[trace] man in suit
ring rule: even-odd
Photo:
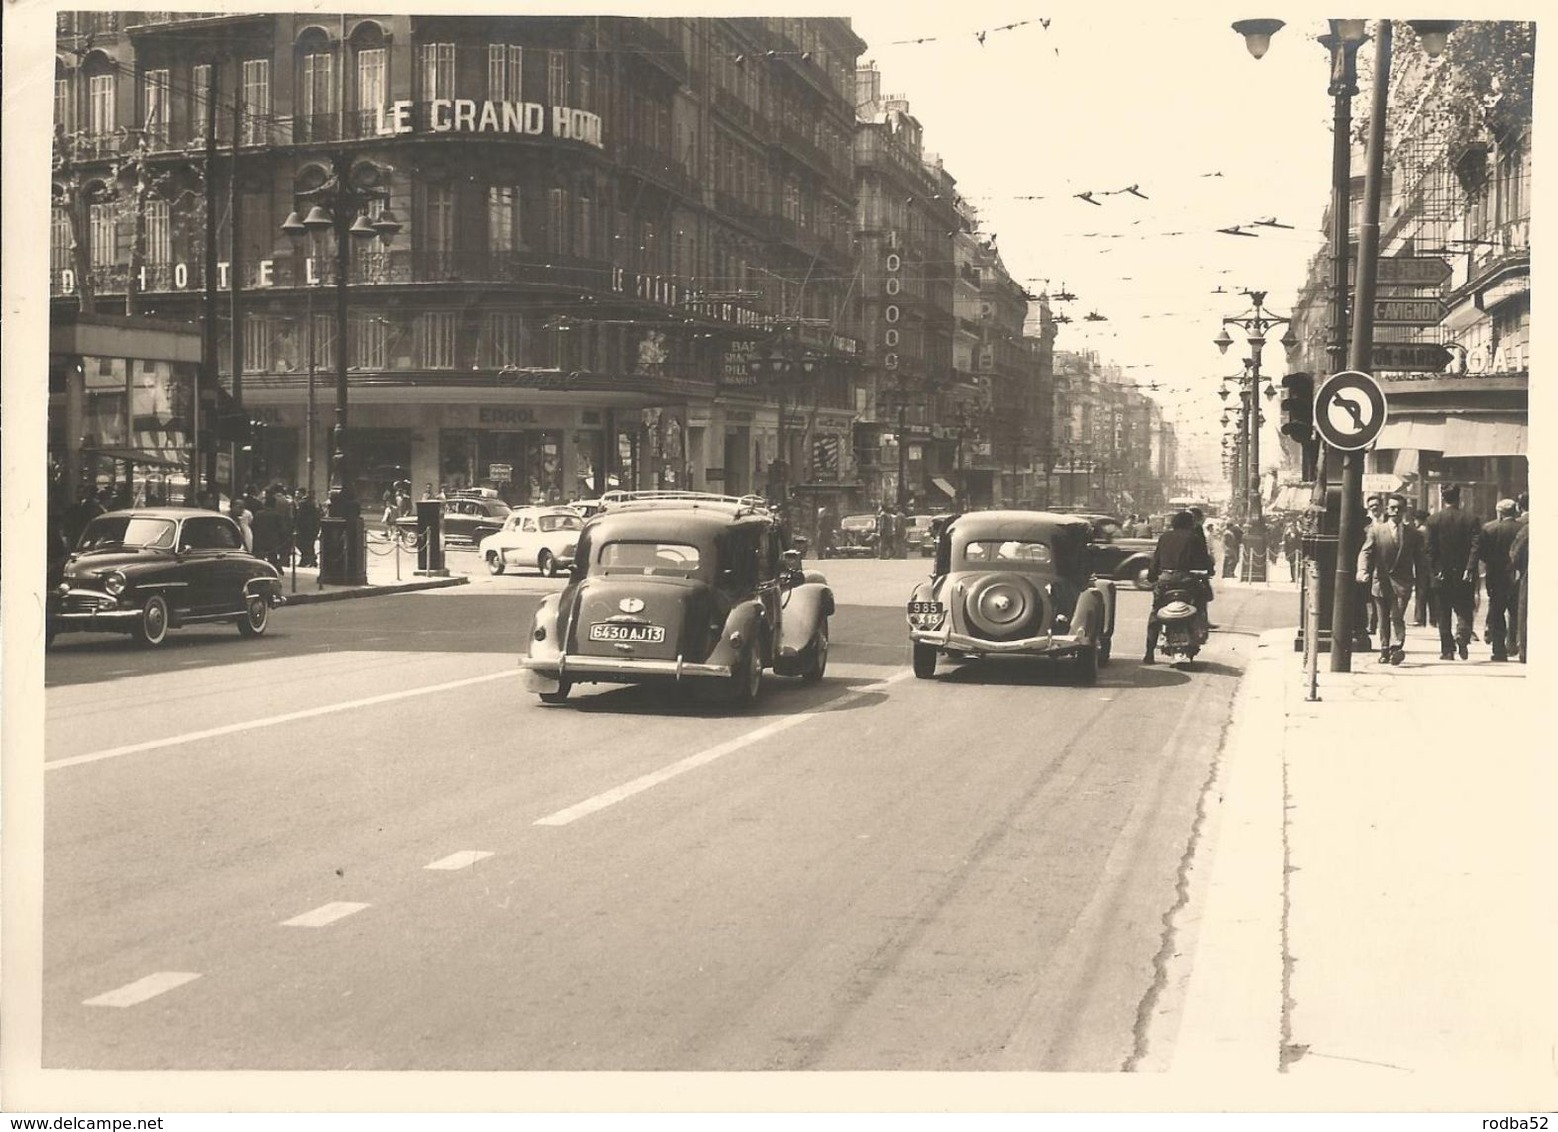
[[[1381,647],[1379,662],[1400,665],[1404,659],[1405,615],[1414,587],[1426,578],[1426,563],[1421,532],[1405,521],[1406,505],[1403,496],[1392,494],[1386,503],[1384,518],[1368,527],[1357,563],[1357,580],[1364,584],[1372,583]],[[1395,646],[1390,643],[1394,634]]]
[[[1479,561],[1483,564],[1487,599],[1487,630],[1493,661],[1502,662],[1509,660],[1511,625],[1518,623],[1518,596],[1512,579],[1511,550],[1520,526],[1515,518],[1516,504],[1512,499],[1502,499],[1496,505],[1497,518],[1482,526],[1468,560],[1468,572],[1475,572]]]
[[[1364,521],[1366,534],[1370,526],[1383,520],[1385,511],[1383,495],[1371,492],[1365,499],[1366,516]],[[1371,600],[1366,602],[1367,612],[1367,632],[1371,637],[1379,632],[1377,603]]]
[[[1477,519],[1462,509],[1460,485],[1450,484],[1443,488],[1441,494],[1443,507],[1428,518],[1426,548],[1441,646],[1440,659],[1468,658],[1468,644],[1472,631],[1474,574],[1468,575],[1467,564],[1480,529]]]

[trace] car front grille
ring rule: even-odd
[[[117,608],[117,600],[107,595],[92,595],[77,592],[65,596],[61,603],[61,611],[65,613],[87,613]]]

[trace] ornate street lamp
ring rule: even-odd
[[[347,442],[348,374],[348,283],[351,239],[365,240],[377,237],[387,245],[402,228],[387,208],[371,219],[364,211],[371,202],[388,199],[383,168],[366,161],[352,165],[348,154],[333,154],[329,178],[296,194],[301,201],[312,202],[307,215],[300,219],[296,210],[290,212],[280,230],[298,243],[307,235],[335,234],[336,362],[335,419],[331,432],[330,478],[328,512],[321,524],[320,584],[366,585],[365,531],[349,468]]]
[[[1330,20],[1330,34],[1320,40],[1333,54],[1330,91],[1335,101],[1332,180],[1333,340],[1330,349],[1332,373],[1345,369],[1370,371],[1373,327],[1373,303],[1378,260],[1379,210],[1390,75],[1392,20],[1378,20],[1373,100],[1367,152],[1368,162],[1356,277],[1356,298],[1349,342],[1347,325],[1348,255],[1350,207],[1350,99],[1356,92],[1356,50],[1367,39],[1366,20]],[[1347,453],[1339,460],[1342,469],[1341,502],[1331,615],[1331,672],[1348,672],[1355,643],[1367,648],[1366,637],[1354,642],[1353,623],[1354,594],[1352,565],[1362,541],[1362,453]],[[1439,58],[1459,20],[1408,20],[1430,59]],[[1256,60],[1264,55],[1281,23],[1273,20],[1244,20],[1233,25]],[[1323,484],[1327,478],[1326,449],[1322,447],[1316,483]],[[1322,622],[1327,594],[1322,586]]]
[[[769,343],[769,353],[749,359],[749,368],[754,375],[768,377],[777,397],[777,434],[778,456],[773,465],[770,490],[776,497],[772,502],[786,508],[789,502],[790,476],[787,393],[797,376],[803,382],[815,372],[819,363],[817,356],[803,346],[789,329],[785,329]]]

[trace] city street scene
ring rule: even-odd
[[[46,281],[30,306],[41,356],[24,379],[7,358],[6,409],[38,389],[46,310],[48,383],[32,509],[44,549],[8,577],[6,690],[42,720],[24,773],[17,731],[7,744],[9,859],[42,859],[36,898],[8,883],[7,930],[36,935],[37,983],[6,1033],[40,1068],[12,1104],[105,1107],[288,1108],[293,1074],[229,1078],[208,1094],[177,1071],[668,1071],[699,1076],[626,1078],[608,1108],[840,1108],[825,1084],[854,1073],[863,1109],[1548,1111],[1556,1105],[1552,765],[1529,676],[1529,369],[1535,22],[1118,16],[1000,6],[819,16],[61,11],[52,17],[53,103]],[[348,1108],[531,1109],[540,1093],[464,1093],[439,1078],[343,1078]],[[554,1108],[602,1104],[589,1075],[547,1078]],[[745,1084],[700,1102],[700,1078],[737,1072]]]

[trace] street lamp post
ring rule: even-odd
[[[790,464],[787,393],[796,374],[803,380],[815,371],[819,360],[798,341],[792,331],[785,329],[770,343],[770,353],[765,357],[753,358],[749,364],[754,373],[770,375],[777,400],[777,458],[774,463],[770,489],[777,498],[773,501],[780,506],[789,506]]]
[[[1369,126],[1364,208],[1360,228],[1359,253],[1348,368],[1369,373],[1372,363],[1373,305],[1377,273],[1379,214],[1393,32],[1391,20],[1378,20],[1373,95]],[[1321,40],[1332,52],[1331,92],[1336,103],[1333,148],[1333,339],[1329,349],[1333,367],[1340,367],[1346,320],[1346,238],[1350,207],[1350,98],[1356,91],[1355,53],[1366,37],[1364,20],[1331,20],[1331,34]],[[1331,672],[1350,672],[1353,646],[1353,563],[1362,541],[1362,453],[1352,452],[1343,455],[1339,527],[1331,626]],[[1408,20],[1429,58],[1438,58],[1459,21],[1451,20]],[[1281,20],[1238,20],[1232,27],[1245,38],[1250,53],[1259,60],[1269,48],[1271,36],[1284,25]],[[1319,477],[1323,483],[1326,473],[1323,465]]]
[[[1261,414],[1259,400],[1262,356],[1266,334],[1277,326],[1289,324],[1289,317],[1275,314],[1264,307],[1265,291],[1246,291],[1253,309],[1245,315],[1224,317],[1219,335],[1213,341],[1223,353],[1233,341],[1226,328],[1230,325],[1240,326],[1246,333],[1246,340],[1251,352],[1245,363],[1246,387],[1241,396],[1246,425],[1247,460],[1241,494],[1245,500],[1248,526],[1263,531],[1259,445]],[[1247,581],[1265,581],[1265,554],[1246,555]],[[1289,350],[1298,344],[1290,327],[1281,341]]]
[[[322,184],[296,193],[300,201],[312,202],[306,218],[300,218],[294,209],[281,226],[281,231],[298,242],[309,233],[333,232],[335,241],[336,368],[335,419],[332,429],[328,515],[321,522],[320,584],[361,585],[366,583],[365,530],[349,467],[347,447],[350,243],[353,238],[364,240],[377,237],[387,245],[401,227],[386,207],[372,220],[364,211],[370,202],[386,199],[389,191],[379,186],[384,172],[370,161],[352,165],[349,156],[339,152],[331,156],[332,172]]]

